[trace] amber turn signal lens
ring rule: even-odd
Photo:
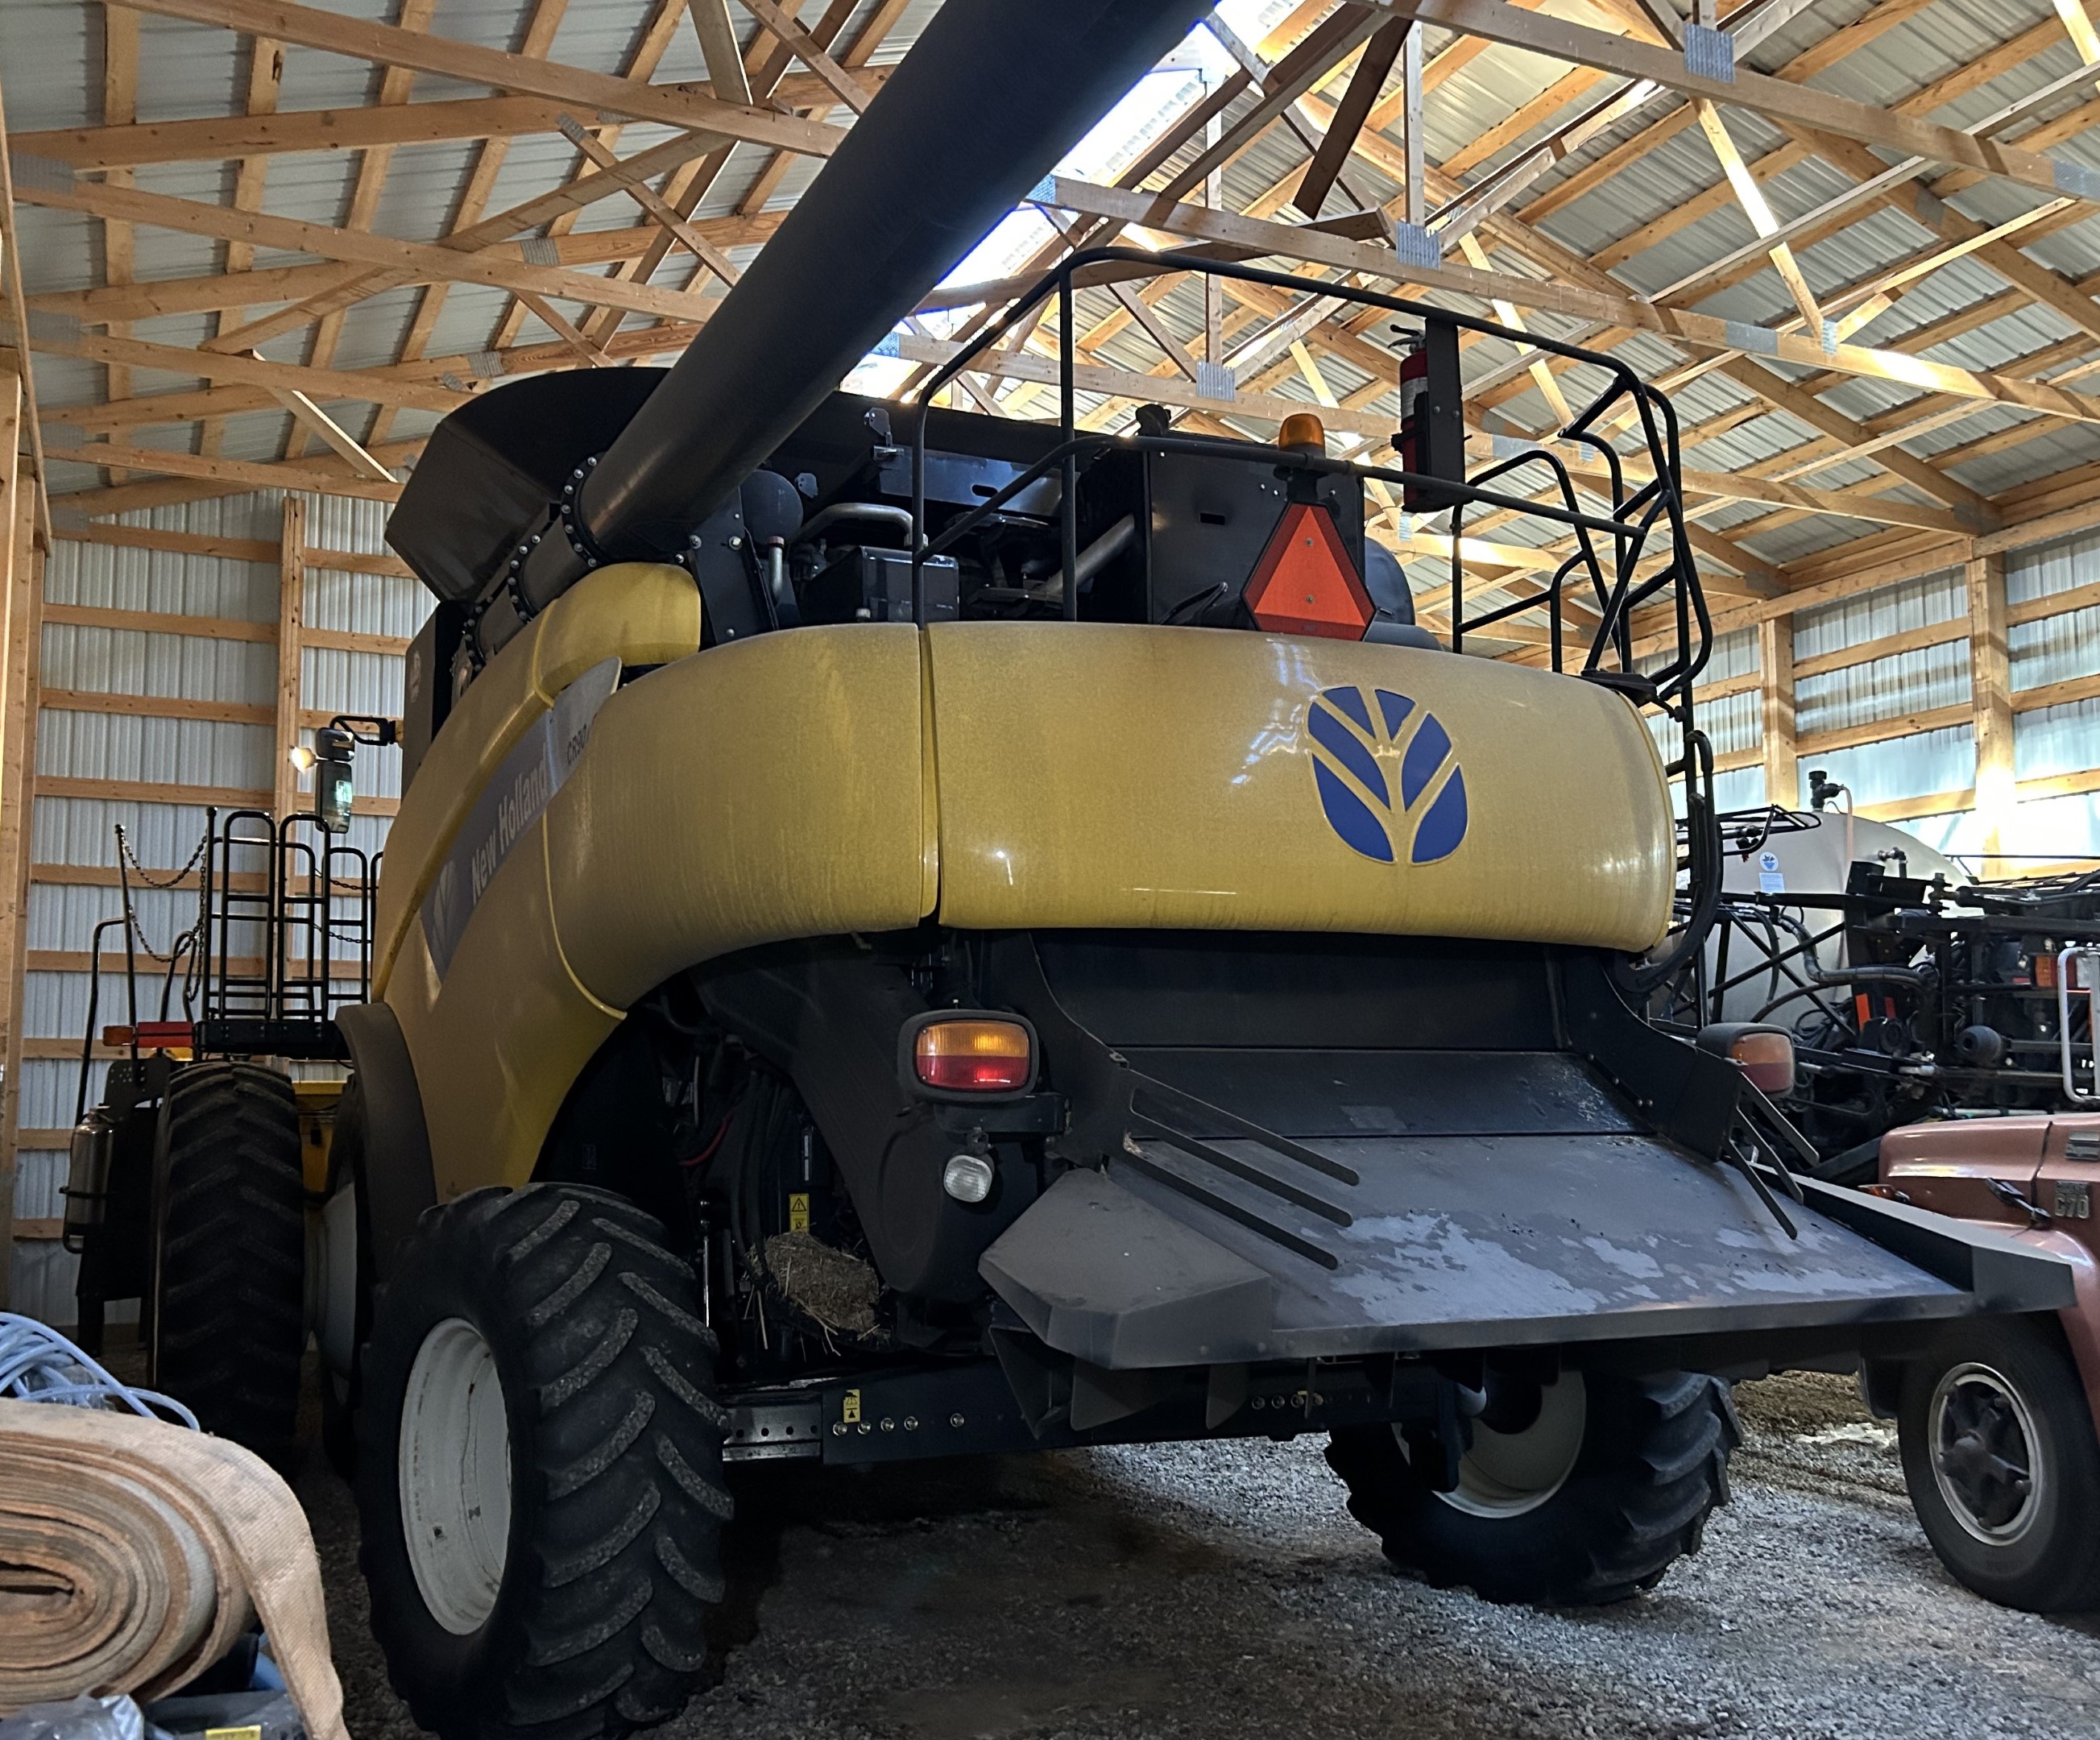
[[[1792,1039],[1785,1033],[1754,1030],[1738,1036],[1730,1045],[1730,1054],[1752,1084],[1767,1094],[1785,1094],[1792,1089],[1795,1077],[1795,1054]]]
[[[932,1022],[920,1030],[914,1042],[914,1067],[919,1080],[928,1087],[950,1092],[1013,1092],[1026,1089],[1033,1074],[1030,1031],[1021,1022],[977,1018]]]

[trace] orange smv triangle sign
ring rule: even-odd
[[[1242,596],[1256,626],[1268,631],[1361,640],[1375,610],[1327,510],[1316,503],[1289,503],[1255,567]]]

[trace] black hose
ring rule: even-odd
[[[1887,965],[1830,969],[1809,969],[1809,983],[1798,986],[1765,1005],[1751,1018],[1754,1022],[1762,1022],[1772,1010],[1801,996],[1812,995],[1819,990],[1856,983],[1895,983],[1915,987],[1922,984],[1926,975],[1923,969]]]

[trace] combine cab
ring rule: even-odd
[[[1526,448],[1467,475],[1458,378],[1461,334],[1519,342],[1489,322],[1331,281],[1318,288],[1413,346],[1396,444],[1336,457],[1309,416],[1270,444],[1181,432],[1158,406],[1115,435],[1081,428],[1070,339],[1088,285],[1200,268],[1295,297],[1304,280],[1203,256],[1082,250],[898,405],[829,391],[1186,27],[1198,8],[949,3],[676,368],[571,374],[500,388],[439,427],[389,531],[439,602],[409,659],[404,794],[378,883],[369,1001],[334,1013],[355,1069],[336,1137],[321,1340],[359,1413],[364,1566],[391,1672],[421,1722],[447,1734],[615,1731],[666,1717],[701,1668],[730,1462],[786,1458],[848,1464],[1046,1446],[1316,1433],[1396,1562],[1502,1600],[1609,1601],[1651,1586],[1697,1541],[1736,1434],[1726,1380],[1785,1362],[1899,1358],[1942,1319],[2067,1303],[2063,1265],[2001,1237],[1793,1177],[1768,1031],[1658,1032],[1636,1010],[1701,944],[1720,890],[1707,754],[1689,700],[1706,644],[1668,402],[1613,358],[1529,336],[1599,389],[1568,433],[1620,479],[1582,496],[1552,452]],[[1484,605],[1452,574],[1435,635],[1365,519],[1505,514],[1565,559],[1542,585]],[[1026,424],[925,407],[974,357],[1021,340],[1051,304],[1064,342],[1059,421]],[[1527,612],[1546,669],[1462,656],[1469,633]],[[1633,612],[1668,600],[1679,633],[1660,669],[1635,669]],[[994,128],[957,95],[992,62],[1008,68]],[[1668,780],[1683,778],[1693,824],[1679,862]]]

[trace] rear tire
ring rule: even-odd
[[[713,1397],[714,1338],[698,1319],[693,1271],[661,1246],[662,1227],[623,1198],[576,1186],[480,1190],[425,1215],[377,1303],[361,1371],[358,1495],[373,1623],[394,1684],[421,1725],[450,1740],[612,1736],[667,1720],[683,1707],[705,1663],[703,1611],[721,1596],[718,1536],[731,1508],[721,1473],[726,1415]]]
[[[2037,1613],[2076,1612],[2100,1609],[2100,1439],[2082,1383],[2055,1322],[2009,1318],[1962,1323],[1947,1330],[1929,1358],[1906,1371],[1899,1414],[1899,1444],[1906,1482],[1921,1526],[1943,1566],[1969,1589],[2001,1604]]]
[[[297,1104],[288,1078],[248,1062],[210,1062],[181,1067],[174,1074],[161,1111],[154,1190],[153,1383],[196,1411],[204,1428],[281,1464],[291,1455],[296,1430],[304,1343],[304,1190]]]
[[[1348,1487],[1350,1512],[1380,1539],[1388,1560],[1437,1587],[1467,1586],[1490,1601],[1556,1606],[1599,1605],[1623,1600],[1654,1587],[1677,1559],[1697,1550],[1707,1514],[1727,1497],[1726,1464],[1740,1434],[1727,1385],[1709,1376],[1680,1372],[1643,1378],[1568,1371],[1544,1389],[1537,1417],[1520,1430],[1494,1433],[1477,1424],[1454,1491],[1437,1491],[1416,1468],[1396,1427],[1355,1427],[1334,1433],[1326,1459]]]

